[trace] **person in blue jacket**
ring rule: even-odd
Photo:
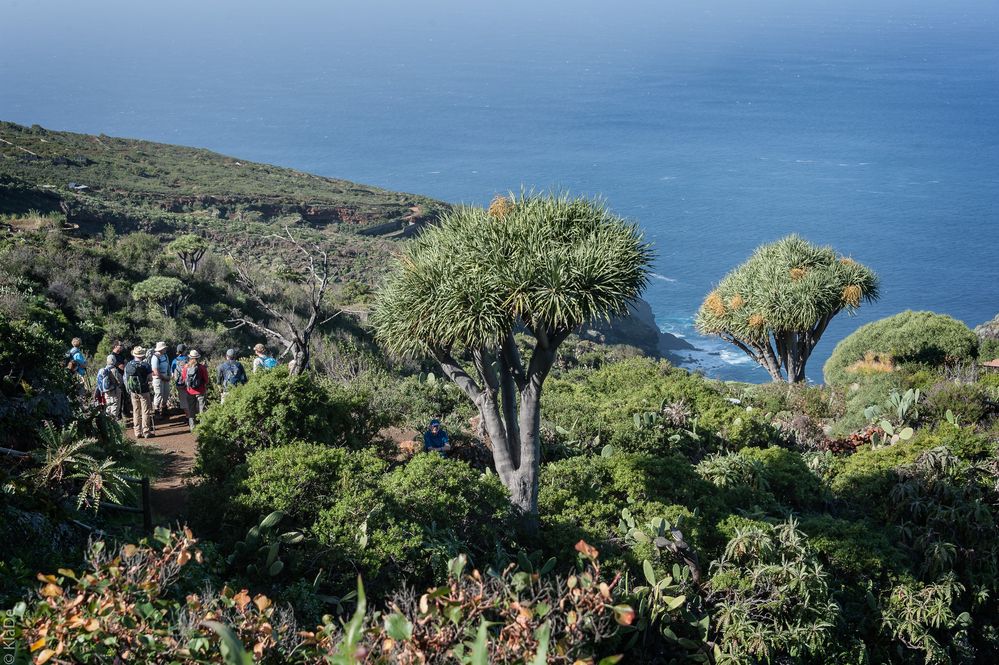
[[[442,426],[440,420],[435,418],[430,421],[430,429],[423,434],[425,452],[437,452],[443,455],[450,450],[449,438],[447,432]]]

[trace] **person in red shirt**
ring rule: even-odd
[[[193,431],[197,415],[204,412],[206,405],[206,397],[209,379],[207,367],[201,361],[201,354],[196,350],[190,350],[187,363],[183,368],[181,379],[188,396],[188,412],[189,428]]]

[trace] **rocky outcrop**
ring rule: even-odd
[[[614,317],[609,321],[598,321],[582,326],[579,332],[581,337],[610,344],[623,344],[636,347],[651,355],[668,357],[672,351],[695,350],[696,348],[681,338],[661,331],[656,321],[650,305],[645,300],[639,299],[630,306],[627,315]]]

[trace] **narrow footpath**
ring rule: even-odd
[[[168,417],[154,422],[156,435],[148,439],[139,439],[139,444],[152,449],[161,459],[160,476],[151,482],[151,500],[154,519],[154,523],[172,523],[179,520],[183,521],[187,514],[187,501],[189,476],[194,464],[196,452],[196,437],[189,431],[186,416],[172,408]],[[129,421],[128,436],[134,438]]]

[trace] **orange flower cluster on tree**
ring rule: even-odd
[[[498,219],[502,219],[514,209],[514,202],[508,196],[497,195],[491,201],[487,211],[490,216]]]

